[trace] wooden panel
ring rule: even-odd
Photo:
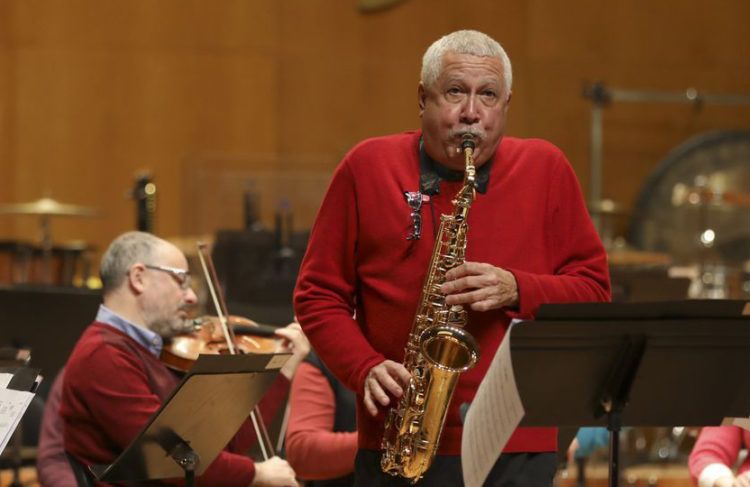
[[[0,204],[13,201],[13,184],[14,164],[12,157],[13,131],[12,115],[13,111],[13,84],[11,80],[13,69],[13,61],[9,35],[12,4],[5,2],[0,2]],[[0,237],[13,234],[13,221],[11,217],[0,215]]]
[[[152,2],[134,2],[132,10],[114,12],[107,10],[116,7],[77,2],[81,10],[91,6],[90,16],[103,22],[91,24],[63,6],[49,14],[38,3],[35,10],[26,4],[17,17],[21,24],[40,14],[39,27],[17,34],[19,39],[16,84],[18,92],[16,198],[28,201],[47,194],[60,200],[95,207],[103,213],[103,218],[88,220],[60,219],[53,222],[54,235],[59,239],[82,238],[101,247],[117,234],[134,226],[134,205],[125,197],[137,169],[151,169],[159,187],[157,231],[168,236],[181,233],[178,215],[183,205],[189,205],[189,197],[181,192],[182,160],[194,153],[243,150],[249,146],[266,153],[275,151],[275,114],[272,102],[276,58],[269,48],[268,34],[274,27],[273,11],[248,11],[245,1],[225,5],[225,9],[212,9],[208,3],[192,5],[193,9],[184,9],[184,2],[159,3],[160,12]],[[34,237],[37,223],[32,217],[18,218],[20,234]]]
[[[573,2],[468,0],[459,6],[448,0],[409,0],[391,9],[365,16],[357,11],[355,1],[325,0],[150,1],[108,2],[85,0],[38,2],[11,0],[0,5],[0,201],[28,201],[47,194],[63,201],[96,207],[105,215],[97,219],[55,219],[52,226],[56,240],[83,239],[102,248],[114,235],[135,226],[134,205],[125,196],[138,169],[151,169],[160,191],[156,231],[167,236],[241,226],[241,195],[246,179],[263,185],[263,220],[270,223],[277,201],[286,197],[298,210],[297,227],[309,227],[329,175],[343,154],[362,138],[419,127],[416,93],[422,52],[435,38],[457,28],[479,28],[504,43],[513,60],[515,82],[509,122],[509,134],[547,138],[567,152],[585,190],[588,186],[589,103],[580,96],[583,83],[603,79],[609,86],[626,89],[682,90],[691,85],[714,92],[750,92],[750,42],[744,32],[750,4],[743,0],[728,0],[703,10],[698,2],[667,0],[663,2],[577,0]],[[750,128],[750,108],[614,105],[605,111],[604,194],[631,205],[642,183],[668,151],[693,134],[712,129]],[[2,237],[36,238],[38,221],[32,217],[0,217]],[[232,194],[209,197],[230,186]]]

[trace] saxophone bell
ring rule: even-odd
[[[453,326],[436,326],[427,329],[420,335],[420,349],[424,357],[430,365],[448,373],[460,374],[472,368],[479,359],[479,348],[474,338],[465,329]]]

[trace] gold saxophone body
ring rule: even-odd
[[[430,466],[438,447],[449,404],[460,374],[474,366],[479,358],[479,350],[473,337],[463,329],[467,320],[467,313],[462,305],[447,306],[440,290],[447,271],[463,263],[465,258],[468,212],[476,194],[473,155],[475,145],[473,136],[466,134],[461,145],[465,156],[466,166],[463,185],[453,202],[454,210],[453,215],[441,215],[441,222],[423,287],[420,301],[405,350],[404,365],[413,377],[397,405],[388,412],[381,448],[385,449],[380,463],[383,472],[404,477],[415,483],[421,478]]]

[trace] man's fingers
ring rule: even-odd
[[[469,278],[465,277],[460,278],[448,281],[442,284],[440,289],[443,294],[449,295],[461,290],[471,287],[469,283]]]
[[[390,404],[390,400],[373,374],[371,376],[366,379],[363,402],[368,412],[373,416],[377,416],[378,412],[378,405],[387,406]]]
[[[309,342],[298,324],[293,324],[283,328],[279,328],[274,331],[274,334],[283,338],[286,343],[282,344],[290,348],[298,347],[309,350]]]
[[[445,277],[447,281],[458,279],[465,276],[476,275],[486,272],[492,267],[488,264],[468,261],[448,271]]]
[[[402,364],[398,364],[398,367],[396,371],[400,379],[402,384],[407,387],[410,383],[412,379],[412,375]]]
[[[472,291],[446,296],[446,305],[463,304],[473,304],[485,300],[491,299],[493,294],[491,288],[480,288]]]
[[[403,364],[392,361],[385,361],[383,363],[388,373],[389,377],[394,380],[398,379],[397,386],[403,387],[408,385],[412,379],[410,372],[405,368]]]
[[[373,401],[369,390],[366,386],[363,401],[366,409],[371,416],[377,416],[378,410],[377,406],[376,406]]]
[[[403,388],[399,381],[401,381],[404,385],[409,383],[411,375],[402,364],[387,360],[371,369],[364,383],[364,393],[363,402],[368,412],[373,416],[377,415],[379,407],[384,407],[391,404],[391,400],[389,394],[398,398],[403,394]]]
[[[475,311],[486,311],[494,309],[501,307],[500,302],[496,299],[488,299],[472,303],[470,306],[471,309]]]
[[[292,342],[299,340],[302,334],[300,330],[289,327],[282,328],[277,328],[274,332],[275,335],[282,337]]]
[[[461,278],[470,274],[470,272],[468,271],[466,263],[464,263],[447,271],[445,275],[445,281],[453,281]]]
[[[450,280],[446,274],[446,281],[441,287],[441,291],[445,294],[450,294],[468,289],[476,289],[499,285],[501,281],[495,272],[487,272],[486,273],[469,275]]]
[[[403,393],[402,387],[398,383],[390,374],[390,371],[386,371],[375,375],[380,386],[384,387],[387,391],[396,397],[400,397]]]

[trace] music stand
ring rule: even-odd
[[[205,471],[236,433],[277,376],[280,368],[289,358],[290,353],[276,354],[221,355],[201,355],[190,370],[169,397],[143,428],[141,432],[112,464],[89,466],[91,471],[100,482],[115,482],[140,481],[184,477],[188,486],[194,485],[194,478]]]
[[[677,424],[688,426],[719,425],[725,417],[747,417],[750,413],[750,381],[746,378],[750,365],[750,304],[743,301],[706,300],[653,303],[593,303],[542,306],[535,321],[522,323],[511,328],[511,352],[516,381],[526,413],[521,426],[556,426],[560,427],[605,426],[610,430],[610,486],[617,486],[619,478],[619,431],[622,425],[643,426],[669,426]]]

